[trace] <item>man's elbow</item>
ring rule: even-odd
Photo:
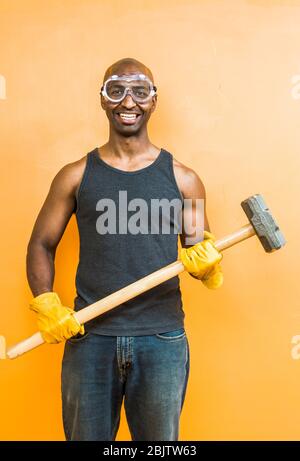
[[[47,240],[32,236],[29,241],[28,245],[27,246],[27,258],[30,258],[30,256],[39,253],[47,253],[47,255],[51,255],[53,258],[55,255],[56,249],[56,245]]]

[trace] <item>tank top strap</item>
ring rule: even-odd
[[[95,160],[94,159],[95,151],[98,149],[93,149],[93,150],[87,153],[86,156],[86,163],[82,178],[81,177],[81,182],[76,194],[76,202],[74,210],[74,213],[77,213],[79,208],[79,198],[82,191],[87,181],[89,175],[91,171]]]
[[[160,168],[163,167],[165,171],[165,172],[168,176],[173,184],[181,200],[183,201],[183,196],[176,179],[174,171],[174,161],[173,163],[174,158],[172,154],[166,150],[162,149],[163,158],[161,163]]]

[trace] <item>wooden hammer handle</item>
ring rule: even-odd
[[[92,304],[75,313],[74,315],[82,325],[83,324],[144,292],[177,275],[184,271],[185,269],[181,261],[176,261],[168,265],[123,288]],[[251,224],[244,226],[237,231],[215,242],[215,245],[219,251],[226,249],[254,235],[255,232]],[[12,359],[44,343],[44,340],[39,332],[22,341],[8,349],[7,354],[8,358]]]

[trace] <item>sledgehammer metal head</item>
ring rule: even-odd
[[[272,215],[263,198],[260,194],[256,194],[241,202],[241,205],[249,220],[265,251],[269,253],[279,249],[286,243],[286,241],[275,220]]]

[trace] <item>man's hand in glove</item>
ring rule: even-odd
[[[204,231],[204,240],[187,249],[181,249],[181,260],[187,271],[193,276],[198,279],[200,279],[207,288],[214,289],[219,288],[223,283],[223,273],[220,264],[219,264],[223,256],[217,249],[214,244],[215,236],[208,231]]]
[[[30,309],[37,313],[37,321],[39,330],[44,340],[48,343],[58,343],[64,340],[66,340],[78,333],[84,334],[84,326],[80,324],[74,316],[74,310],[62,305],[57,293],[53,292],[46,292],[34,298],[30,304]]]

